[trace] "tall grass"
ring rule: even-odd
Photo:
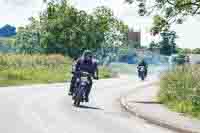
[[[11,46],[14,45],[15,41],[15,36],[11,37],[0,37],[0,44],[11,45]]]
[[[71,79],[71,71],[72,61],[70,58],[62,56],[63,55],[24,55],[18,54],[19,55],[9,54],[6,55],[2,54],[1,56],[0,54],[0,86],[15,85],[27,84],[40,83],[64,82]],[[111,75],[110,71],[106,68],[101,68],[100,71],[100,77],[103,78],[109,78]]]
[[[200,71],[200,67],[198,66],[180,66],[173,70],[174,71],[169,72],[164,75],[163,76],[161,80],[160,87],[161,89],[159,93],[159,100],[165,104],[166,104],[172,109],[179,112],[188,114],[198,118],[200,118]]]
[[[6,54],[1,54],[0,57],[0,67],[8,67],[17,68],[21,67],[28,68],[37,68],[39,67],[56,68],[61,65],[68,64],[68,65],[71,64],[71,59],[63,56],[61,55],[47,55],[49,56],[43,55],[23,55],[19,54],[15,55],[14,54],[10,54],[4,55]]]
[[[70,76],[71,64],[72,62],[70,58],[65,57],[61,55],[24,55],[18,54],[20,55],[8,54],[1,54],[0,57],[0,86],[14,85],[23,84],[42,83],[63,82],[69,79],[70,79],[71,74]]]

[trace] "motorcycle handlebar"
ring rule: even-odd
[[[94,78],[92,79],[98,80],[100,78],[96,77],[95,77],[91,74],[87,72],[80,71],[78,72],[72,72],[72,74],[76,74],[81,76],[92,77]]]
[[[87,72],[83,72],[79,71],[80,72],[73,72],[71,73],[83,76],[93,76],[91,74]]]

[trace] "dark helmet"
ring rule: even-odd
[[[143,59],[142,58],[141,63],[145,63],[145,60]]]
[[[87,60],[90,60],[91,59],[93,55],[91,51],[89,50],[85,50],[83,54],[83,58]]]
[[[138,64],[142,65],[146,65],[146,63],[145,59],[141,59],[140,63]]]

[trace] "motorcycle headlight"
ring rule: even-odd
[[[82,87],[83,86],[87,85],[87,82],[81,82]]]
[[[78,78],[75,80],[78,82],[81,80]]]

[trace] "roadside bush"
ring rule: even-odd
[[[185,59],[186,55],[182,54],[179,54],[177,58],[176,57],[175,62],[179,65],[181,65],[185,63]]]
[[[110,69],[106,67],[100,67],[100,71],[99,69],[100,73],[100,78],[108,78],[112,77],[112,73]]]
[[[169,72],[162,76],[161,82],[160,83],[160,87],[161,89],[159,93],[159,100],[163,103],[167,105],[172,109],[179,112],[189,114],[198,118],[200,118],[200,82],[199,84],[200,76],[200,70],[199,65],[195,65],[197,66],[190,66],[192,67],[186,66],[180,66],[178,67],[174,70]]]

